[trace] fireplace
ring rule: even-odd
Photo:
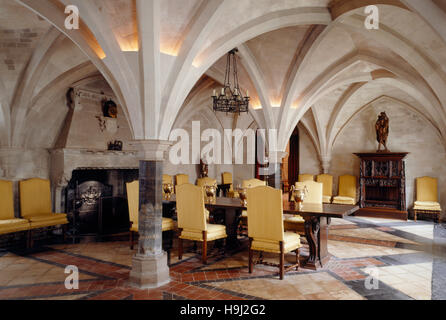
[[[103,169],[81,168],[73,171],[72,178],[66,187],[65,196],[65,206],[70,222],[70,228],[71,232],[77,235],[106,235],[129,231],[129,220],[126,189],[126,183],[138,179],[138,169]]]

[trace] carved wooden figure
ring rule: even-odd
[[[377,140],[379,144],[378,146],[378,150],[376,151],[380,152],[381,150],[381,145],[383,145],[384,149],[384,151],[388,151],[387,145],[387,141],[389,132],[389,119],[386,114],[385,112],[381,112],[375,125],[376,132],[377,136]]]

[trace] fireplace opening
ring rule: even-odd
[[[78,169],[73,171],[72,178],[66,189],[65,196],[65,205],[70,223],[70,233],[77,236],[90,235],[109,235],[129,231],[129,218],[126,189],[126,183],[133,181],[138,179],[138,169],[87,169]]]

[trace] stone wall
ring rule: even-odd
[[[300,174],[312,174],[316,176],[321,173],[321,167],[317,151],[311,139],[307,133],[304,129],[299,128],[299,168]]]
[[[420,115],[395,102],[387,101],[384,103],[373,103],[367,108],[354,116],[340,132],[333,145],[331,166],[329,173],[334,176],[334,184],[333,193],[337,194],[338,176],[346,174],[359,175],[359,159],[352,153],[363,152],[376,152],[377,146],[374,124],[380,112],[385,111],[390,120],[390,131],[388,141],[388,149],[393,152],[409,152],[406,161],[406,197],[407,207],[411,208],[416,197],[415,188],[415,181],[416,177],[429,176],[437,178],[439,185],[439,199],[442,207],[446,209],[446,167],[443,162],[446,157],[445,148],[436,133],[436,129]],[[320,171],[317,167],[318,160],[314,148],[310,148],[309,136],[303,131],[301,137],[301,171],[311,173]]]

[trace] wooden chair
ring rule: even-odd
[[[177,203],[178,225],[180,234],[178,242],[178,256],[180,261],[182,259],[183,251],[183,240],[186,240],[202,242],[202,260],[203,264],[207,264],[207,244],[208,242],[227,238],[226,229],[225,225],[211,224],[206,223],[206,213],[204,201],[204,192],[203,188],[189,184],[183,184],[177,188]]]
[[[66,226],[69,222],[68,222],[66,213],[53,213],[52,210],[50,184],[49,180],[35,178],[27,180],[20,181],[19,185],[20,193],[20,197],[21,215],[23,219],[27,219],[30,224],[29,247],[33,247],[32,233],[34,228],[35,229],[62,225],[64,238],[65,240]]]
[[[322,183],[323,185],[323,203],[328,203],[329,205],[332,201],[333,191],[332,192],[333,186],[333,176],[328,174],[321,174],[317,176],[316,181]]]
[[[205,178],[201,178],[197,179],[197,186],[199,186],[201,187],[215,185],[213,186],[217,187],[217,181],[218,180],[207,177],[203,177]]]
[[[294,268],[299,269],[299,248],[301,247],[300,238],[298,234],[291,232],[284,232],[283,219],[283,212],[282,191],[265,186],[250,188],[247,192],[249,201],[247,206],[248,216],[249,255],[249,273],[252,273],[254,265],[259,263],[267,265],[279,267],[281,281],[284,277],[284,272]],[[262,252],[276,253],[280,254],[280,264],[275,264],[264,262]],[[294,251],[296,254],[296,264],[285,268],[285,254]],[[261,251],[260,257],[257,261],[253,261],[253,255],[254,251]]]
[[[264,181],[257,179],[254,178],[254,179],[243,180],[242,183],[242,188],[252,188],[260,186],[266,186],[266,181]]]
[[[189,176],[185,174],[177,174],[175,177],[175,194],[176,192],[177,186],[179,186],[183,184],[189,183]]]
[[[28,220],[24,219],[19,219],[15,218],[14,212],[13,195],[13,185],[11,181],[0,180],[0,235],[8,234],[13,233],[30,230],[30,224]]]
[[[413,207],[414,215],[414,220],[417,221],[418,214],[426,214],[435,216],[435,221],[439,223],[442,210],[439,202],[438,201],[438,181],[436,178],[425,176],[416,179],[416,200]]]
[[[313,181],[314,181],[314,175],[308,174],[299,174],[298,178],[298,182]]]
[[[228,191],[227,192],[227,197],[233,198],[237,198],[239,197],[238,192],[234,191],[233,186],[233,178],[232,173],[228,172],[223,172],[222,175],[222,183],[225,184],[229,184],[230,186]]]
[[[323,201],[323,184],[318,182],[308,180],[304,182],[296,182],[296,187],[299,188],[307,187],[308,192],[303,202],[303,204],[309,203],[314,204],[318,204],[322,205]],[[284,222],[284,230],[289,231],[297,232],[302,235],[305,235],[304,220],[302,217],[297,215],[292,215],[294,216],[289,216],[285,217]]]
[[[338,196],[334,197],[332,203],[335,204],[342,204],[355,205],[357,201],[356,198],[357,184],[357,180],[355,176],[349,175],[344,175],[339,177],[339,187]]]
[[[139,181],[137,180],[126,184],[127,190],[127,195],[129,212],[130,228],[129,240],[130,244],[130,249],[133,250],[134,246],[135,235],[139,230],[138,224],[139,218]],[[167,231],[171,231],[175,229],[175,224],[173,219],[162,217],[162,230],[163,232]]]
[[[242,188],[247,189],[256,187],[261,186],[266,186],[266,181],[264,181],[257,179],[250,179],[242,181]],[[240,220],[241,225],[242,229],[243,227],[247,227],[247,221],[248,215],[246,210],[243,210],[242,213]]]

